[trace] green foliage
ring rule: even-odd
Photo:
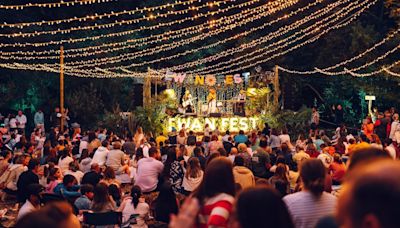
[[[128,119],[124,119],[121,115],[122,110],[121,110],[119,105],[117,104],[115,108],[111,111],[106,110],[102,118],[98,121],[97,126],[105,128],[119,135],[123,135],[125,132],[127,128],[128,123]]]
[[[70,94],[66,97],[65,101],[66,105],[65,107],[73,112],[69,116],[73,118],[79,123],[86,127],[91,128],[95,127],[98,122],[100,118],[102,113],[104,113],[104,105],[102,101],[98,95],[96,89],[88,87],[82,87],[85,89],[82,91],[77,91]]]
[[[159,133],[163,132],[165,124],[164,121],[166,120],[165,107],[164,105],[160,104],[154,104],[154,101],[152,104],[147,107],[138,107],[132,112],[133,118],[135,121],[137,125],[142,127],[144,132],[150,134],[154,135],[158,135]]]
[[[265,114],[261,115],[261,119],[263,123],[268,123],[271,128],[283,129],[285,126],[288,130],[290,135],[298,136],[302,132],[309,127],[309,123],[311,116],[311,109],[307,108],[304,105],[300,110],[296,112],[289,110],[284,110],[276,112],[277,113],[268,112]]]

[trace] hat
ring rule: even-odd
[[[45,188],[42,185],[35,183],[28,185],[27,189],[27,193],[29,196],[32,195],[38,195],[43,191],[44,191]]]

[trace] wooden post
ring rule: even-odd
[[[64,49],[62,45],[60,48],[60,110],[61,114],[60,125],[60,132],[64,133],[64,117],[65,119],[64,112]]]
[[[145,78],[144,77],[143,92],[143,107],[146,107],[151,104],[151,73],[150,68],[148,68],[148,72]]]
[[[275,70],[274,85],[274,101],[273,103],[274,107],[274,111],[278,111],[279,107],[279,100],[280,92],[279,75],[279,66],[277,65],[275,66]]]

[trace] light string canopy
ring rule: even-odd
[[[282,4],[279,8],[266,4],[251,10],[247,9],[242,11],[242,13],[232,15],[228,17],[219,19],[212,25],[215,27],[220,27],[220,28],[203,33],[201,32],[204,28],[209,27],[209,23],[198,25],[200,26],[193,26],[201,29],[192,29],[194,30],[183,35],[201,33],[198,36],[172,43],[173,44],[164,44],[155,48],[151,48],[140,52],[152,52],[153,55],[156,50],[162,51],[167,50],[191,43],[227,31],[251,22],[293,5],[299,1],[297,0],[288,1],[282,0],[278,0],[286,3]],[[49,50],[51,51],[35,52],[37,51],[27,52],[23,52],[19,51],[15,52],[0,52],[4,56],[11,56],[9,57],[3,57],[3,59],[16,59],[20,60],[43,59],[58,59],[59,55],[47,56],[32,56],[37,54],[58,53],[58,50]],[[141,43],[119,47],[90,51],[84,53],[70,54],[65,55],[66,58],[71,58],[94,55],[137,47],[143,46],[149,43]],[[128,53],[105,59],[94,60],[96,62],[101,61],[101,62],[113,60],[116,58],[121,59],[127,57],[131,59],[144,56],[139,53]],[[72,51],[85,50],[96,48],[97,47],[87,47],[89,48],[75,49],[66,49],[65,52],[68,53]],[[155,43],[164,40],[164,34],[161,34],[161,38],[148,42]],[[23,55],[27,54],[31,57],[20,57],[21,54]],[[311,5],[314,5],[322,1],[323,0],[319,0]],[[82,63],[77,62],[75,63],[69,63],[73,65],[77,64],[78,65]],[[180,34],[173,38],[183,36]],[[219,43],[223,43],[227,41],[226,38],[224,42],[220,41]],[[231,40],[237,37],[230,37]],[[131,40],[128,42],[135,41],[136,40]],[[100,45],[104,47],[105,45]]]
[[[79,0],[65,1],[61,0],[60,2],[46,3],[31,3],[20,5],[6,5],[0,4],[0,9],[13,10],[23,10],[27,8],[37,7],[42,8],[53,8],[69,6],[82,5],[87,5],[99,3],[103,3],[108,2],[115,1],[117,0]]]
[[[87,41],[93,41],[105,38],[120,37],[134,34],[143,31],[147,30],[154,31],[159,29],[163,27],[171,27],[169,26],[180,24],[187,21],[198,19],[203,17],[207,17],[217,15],[228,11],[237,8],[242,8],[256,3],[262,0],[251,0],[243,3],[238,4],[229,6],[226,8],[219,9],[215,11],[209,11],[205,13],[200,13],[195,16],[169,22],[160,23],[156,25],[148,26],[142,26],[138,29],[124,30],[124,31],[105,34],[94,36],[89,36],[81,38],[73,38],[57,40],[52,40],[47,42],[43,42],[5,43],[0,43],[0,47],[27,47],[31,46],[36,47],[41,47],[53,45],[60,45],[74,43],[79,43]],[[278,6],[278,5],[287,2],[282,0],[277,0],[267,4]],[[175,32],[186,33],[191,30],[181,29]],[[165,36],[175,31],[164,33],[163,40],[165,40]],[[147,38],[141,38],[137,41],[145,41]],[[57,30],[57,32],[61,32],[63,30]],[[35,34],[40,34],[36,30]],[[18,33],[12,35],[18,36]],[[195,29],[194,25],[191,29]],[[21,35],[24,36],[23,32]]]
[[[151,61],[146,61],[138,63],[134,63],[126,66],[121,66],[121,67],[126,68],[141,66],[152,63],[162,61],[168,60],[173,58],[179,56],[189,53],[195,52],[200,50],[204,48],[202,47],[198,48],[197,48],[185,51],[184,53],[180,53],[172,56],[159,58]],[[318,14],[325,11],[325,13],[329,12],[329,10],[331,10],[335,7],[345,2],[350,2],[350,0],[345,0],[343,1],[339,1],[339,3],[332,4],[329,8],[325,8],[318,11],[313,14],[313,15],[317,15],[319,16],[312,19],[314,19],[318,18],[318,17],[323,15],[324,14],[318,15]],[[279,30],[279,34],[273,37],[274,38],[279,37],[279,36],[290,32],[289,27],[284,27],[280,29]],[[263,29],[264,27],[276,22],[282,19],[287,17],[283,15],[283,17],[265,24],[255,29],[252,29],[251,32],[252,32],[258,29]],[[97,64],[88,65],[87,62],[83,61],[78,61],[80,62],[74,62],[71,64],[76,64],[80,66],[81,67],[85,67],[97,65]],[[304,19],[297,21],[299,24],[303,24],[306,22],[311,21],[309,17],[304,18]],[[120,68],[120,67],[113,67],[109,67],[108,70],[115,70]],[[114,64],[118,62],[116,61],[112,61],[110,62],[111,59],[107,59],[108,63]],[[203,47],[208,48],[214,47],[213,43],[212,45],[207,45]],[[293,29],[293,28],[297,28],[299,26],[291,26],[290,28]],[[226,51],[219,54],[226,56],[224,55],[226,55]],[[241,36],[249,32],[244,32],[246,33],[240,34],[237,36]],[[198,61],[207,61],[207,58],[203,59]],[[176,70],[176,68],[172,68],[171,70]],[[237,51],[236,49],[235,53],[243,50],[242,50]],[[265,41],[268,38],[264,38]],[[224,40],[220,41],[223,42]],[[219,44],[219,42],[216,43]],[[319,24],[321,23],[320,21]]]
[[[294,50],[316,41],[323,35],[327,33],[332,30],[340,28],[346,26],[356,19],[363,12],[372,5],[378,1],[374,1],[361,9],[356,13],[351,16],[346,22],[330,27],[319,34],[308,40],[298,44],[286,50],[265,58],[266,52],[252,57],[217,69],[212,72],[218,74],[227,74],[236,72],[241,70],[250,68],[266,62],[271,60],[275,58],[286,54]],[[232,70],[221,71],[224,69],[230,69]],[[246,62],[252,62],[249,64],[243,64]],[[234,68],[233,67],[237,65],[241,66]],[[321,29],[317,29],[313,31],[318,31]],[[263,58],[257,61],[255,61],[260,58]],[[287,47],[287,44],[283,45]],[[277,49],[273,50],[276,51]],[[205,72],[200,72],[203,73]]]
[[[235,48],[229,49],[221,52],[215,55],[210,56],[197,61],[195,61],[175,66],[167,69],[173,71],[177,71],[184,70],[190,67],[194,67],[198,65],[217,60],[217,59],[243,51],[246,49],[255,47],[265,42],[269,41],[269,37],[267,36],[252,41],[251,43],[247,43]],[[322,9],[307,17],[299,21],[301,22],[305,20],[313,19],[317,19],[324,11],[328,12],[333,8],[326,8]],[[279,44],[283,43],[281,47],[288,46],[289,42],[285,42],[292,38],[299,34],[304,33],[304,31],[300,31],[294,35],[288,37],[277,42]],[[333,17],[340,14],[343,10],[347,10],[350,7],[358,7],[353,1],[349,6],[345,7],[329,17]],[[204,74],[211,73],[211,71],[204,71],[204,69],[209,69],[214,67],[216,65],[211,66],[207,68],[207,67],[200,68],[201,70],[192,71],[195,73],[202,73]],[[262,48],[258,48],[255,52],[261,51],[268,50],[273,46],[278,44],[275,43],[274,43]],[[284,27],[277,31],[278,34],[287,30],[294,25],[293,24],[288,26]],[[233,58],[232,61],[242,58],[246,59],[250,55],[253,53],[246,54],[236,58]],[[312,28],[316,27],[314,24],[304,30],[306,31],[311,30],[308,28]],[[317,22],[318,25],[322,24],[321,22]],[[215,70],[219,70],[223,68],[218,68]],[[314,30],[312,31],[318,32],[318,30]],[[352,2],[350,1],[342,1],[345,2]],[[222,65],[226,62],[221,62]],[[337,6],[336,4],[333,6]],[[221,64],[216,64],[217,65]]]
[[[189,13],[194,9],[191,8],[175,11],[170,11],[164,14],[158,14],[156,15],[150,14],[141,18],[138,18],[126,20],[117,20],[111,23],[101,24],[95,23],[94,25],[73,27],[66,29],[61,29],[41,31],[36,30],[33,32],[17,32],[10,34],[6,34],[0,33],[0,37],[14,38],[17,37],[34,37],[44,35],[69,34],[73,32],[85,30],[106,29],[116,26],[127,25],[135,24],[143,21],[153,20],[159,17],[162,18],[168,17],[170,15],[177,15]],[[135,30],[136,32],[141,31],[156,29],[168,25],[179,24],[187,21],[194,20],[198,18],[217,14],[218,13],[226,11],[227,9],[223,8],[216,11],[209,11],[206,13],[200,13],[195,16],[173,21],[174,22],[161,23],[157,25],[147,27],[143,26]],[[246,5],[251,4],[255,2],[259,2],[261,0],[254,0],[241,4]],[[209,5],[205,4],[196,8],[196,11],[206,7],[209,7]],[[227,1],[216,1],[215,4],[217,5],[222,4],[226,4]],[[233,5],[228,7],[229,9],[236,8],[238,5]]]
[[[184,5],[183,6],[192,4],[196,2],[201,2],[201,0],[191,0],[187,1],[176,1],[172,3],[168,3],[163,5],[148,7],[139,8],[137,7],[133,10],[126,10],[120,11],[100,14],[88,15],[81,17],[75,17],[63,19],[44,21],[46,20],[31,22],[9,23],[4,22],[0,24],[0,28],[8,27],[13,28],[22,28],[32,26],[41,26],[46,25],[50,26],[65,23],[69,23],[78,21],[79,22],[91,21],[96,19],[100,19],[107,18],[124,15],[131,15],[138,14],[149,13],[153,12],[157,10],[171,9],[180,5]],[[219,6],[220,2],[212,2],[212,6],[213,5]],[[191,7],[192,10],[196,10],[197,7]],[[210,2],[205,4],[210,7]],[[79,2],[85,2],[80,0],[79,0]]]

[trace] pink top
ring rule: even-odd
[[[142,192],[150,192],[156,189],[158,182],[158,178],[159,174],[163,171],[164,166],[163,163],[151,157],[147,158],[143,158],[138,161],[137,176],[135,183],[135,185],[139,186],[141,188]]]
[[[47,186],[46,189],[46,193],[54,193],[54,190],[53,190],[60,182],[61,184],[61,180],[53,180],[55,181],[51,181]]]

